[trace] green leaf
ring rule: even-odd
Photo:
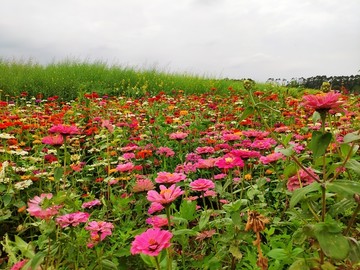
[[[12,212],[8,209],[0,209],[0,221],[3,221],[10,218],[12,216]]]
[[[112,269],[116,270],[118,269],[116,264],[113,262],[107,259],[102,259],[101,262],[102,269],[107,270],[107,269],[111,270]]]
[[[290,147],[283,149],[276,149],[276,152],[282,153],[284,156],[289,157],[295,153],[296,152],[292,149],[295,147],[291,146]]]
[[[312,150],[314,158],[320,157],[320,156],[324,155],[330,143],[332,138],[332,134],[330,133],[323,133],[319,131],[314,131],[312,134],[312,138],[310,143],[309,144],[309,149]]]
[[[2,196],[2,199],[5,207],[9,205],[12,199],[12,195],[8,194],[6,194]]]
[[[313,182],[313,183],[305,187],[297,189],[293,192],[290,202],[290,207],[292,208],[300,201],[304,199],[307,194],[314,191],[318,191],[320,188],[320,184],[317,182]]]
[[[55,181],[58,181],[62,178],[63,174],[64,171],[62,167],[56,167],[54,170],[54,177]]]
[[[346,168],[353,170],[358,174],[360,174],[360,162],[359,162],[354,159],[349,159],[345,165]]]
[[[194,236],[198,234],[198,232],[191,229],[178,229],[180,230],[176,230],[172,232],[174,236],[185,235],[189,235]]]
[[[202,230],[207,224],[209,222],[210,216],[212,212],[212,210],[205,210],[207,211],[203,211],[201,214],[199,222],[199,229]]]
[[[321,116],[319,112],[315,111],[312,116],[313,123],[314,123],[318,122],[321,118]]]
[[[360,263],[360,244],[357,240],[353,238],[349,238],[350,249],[349,258],[350,260],[353,264]]]
[[[242,205],[246,205],[248,201],[249,200],[244,199],[240,199],[231,203],[225,204],[223,205],[223,209],[227,212],[235,212],[239,210]]]
[[[348,156],[348,155],[351,149],[352,151],[350,155],[350,157],[354,156],[358,150],[359,149],[359,145],[355,145],[352,147],[348,144],[341,144],[340,147],[341,152],[344,157]]]
[[[240,122],[244,120],[249,116],[254,113],[255,110],[254,107],[250,106],[248,107],[243,111],[241,116],[240,117],[238,121]]]
[[[339,224],[335,221],[331,219],[324,222],[319,222],[314,225],[315,229],[314,231],[314,235],[318,241],[321,248],[326,256],[336,259],[340,260],[345,259],[348,255],[350,250],[350,246],[347,238],[342,235],[342,230]]]
[[[21,252],[25,257],[29,258],[33,258],[35,254],[35,253],[32,246],[28,243],[21,239],[19,236],[15,235],[15,240],[16,246]]]
[[[277,249],[272,249],[267,255],[272,258],[278,260],[284,260],[290,257],[289,255],[290,255],[287,251],[287,250],[279,248],[275,248]]]
[[[305,259],[298,259],[300,260],[296,260],[289,268],[289,270],[310,270],[312,266],[312,264],[308,261]]]
[[[360,182],[356,182],[347,180],[336,180],[332,182],[327,184],[326,186],[328,190],[339,194],[349,199],[353,198],[354,194],[360,194]]]
[[[180,216],[188,221],[190,221],[194,220],[196,211],[196,201],[183,200],[180,206]]]
[[[242,253],[241,253],[239,248],[237,246],[233,245],[231,245],[229,249],[229,251],[236,259],[240,260],[242,257]]]
[[[343,141],[344,143],[348,143],[360,140],[360,134],[359,136],[358,132],[351,132],[353,133],[349,133],[344,136]]]
[[[142,253],[140,253],[140,256],[144,263],[149,266],[152,267],[154,267],[155,269],[156,265],[155,262],[152,257],[153,256],[146,255]]]

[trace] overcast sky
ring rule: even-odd
[[[308,77],[316,75],[359,75],[360,65],[360,0],[180,0],[22,0],[0,0],[0,59],[31,59],[42,64],[46,64],[69,59],[83,61],[99,61],[138,68],[156,68],[160,71],[186,73],[219,78],[252,78],[258,81],[264,81],[270,77],[277,78]]]

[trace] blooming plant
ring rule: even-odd
[[[170,95],[162,93],[138,95],[129,90],[129,96],[110,96],[97,93],[81,93],[76,100],[65,102],[56,97],[46,99],[26,96],[5,98],[0,107],[0,268],[9,269],[229,269],[357,269],[360,265],[359,218],[360,206],[360,156],[359,151],[360,133],[360,100],[358,96],[339,93],[331,90],[303,92],[288,90],[270,85],[260,90],[250,81],[245,81],[221,95],[215,90],[199,95],[186,94],[176,90]]]

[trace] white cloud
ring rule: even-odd
[[[336,0],[291,1],[287,0],[256,0],[250,1],[228,0],[188,0],[176,1],[154,0],[150,2],[143,0],[72,0],[55,1],[37,0],[29,1],[13,0],[2,4],[0,12],[0,55],[6,58],[19,57],[26,58],[31,57],[43,63],[70,57],[77,59],[102,60],[114,63],[140,67],[157,65],[160,69],[164,68],[170,71],[185,72],[235,78],[250,77],[259,80],[265,80],[269,77],[294,77],[318,75],[354,75],[360,68],[360,19],[358,15],[360,11],[360,2],[356,0],[349,0],[343,3]]]

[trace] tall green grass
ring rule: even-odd
[[[12,61],[0,59],[0,88],[3,92],[2,95],[19,96],[22,92],[26,92],[33,97],[41,93],[45,97],[57,95],[66,100],[75,99],[79,94],[93,92],[98,92],[99,94],[116,95],[129,95],[140,96],[147,93],[153,95],[163,91],[169,94],[174,90],[183,90],[187,93],[192,94],[198,94],[203,93],[215,88],[220,92],[227,92],[229,87],[237,88],[241,83],[228,80],[222,80],[195,75],[168,73],[159,71],[155,69],[144,70],[118,66],[111,66],[103,62],[94,62],[64,61],[47,65],[42,65],[32,61]]]

